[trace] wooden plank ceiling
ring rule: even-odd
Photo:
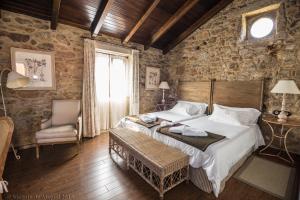
[[[43,19],[50,20],[52,29],[56,29],[58,23],[66,24],[91,31],[91,35],[106,34],[120,39],[125,43],[130,41],[145,45],[145,49],[152,47],[161,49],[165,54],[173,48],[230,3],[233,0],[2,0],[1,5],[1,9],[24,14]]]

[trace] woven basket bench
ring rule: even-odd
[[[168,146],[151,138],[143,133],[124,128],[118,128],[109,130],[109,154],[112,150],[126,161],[127,169],[131,168],[135,171],[160,194],[160,198],[163,199],[164,193],[171,189],[182,182],[189,179],[189,156],[174,148]]]

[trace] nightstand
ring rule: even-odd
[[[271,136],[270,141],[264,148],[260,150],[259,154],[263,155],[274,156],[279,158],[292,164],[294,164],[294,161],[288,150],[286,142],[289,134],[292,130],[296,128],[300,128],[300,120],[293,119],[289,119],[285,122],[279,122],[277,117],[272,115],[265,115],[262,117],[262,121],[266,123],[269,127],[271,130]],[[278,153],[276,154],[265,153],[265,150],[269,148],[273,143],[275,138],[279,139],[280,145],[280,149]],[[274,131],[274,126],[275,126],[277,125],[281,126],[280,133]],[[288,157],[288,159],[284,158],[281,154],[285,151]],[[282,147],[284,147],[284,151],[283,152]],[[285,132],[285,128],[289,128],[286,130]]]

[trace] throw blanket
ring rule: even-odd
[[[166,135],[182,142],[190,145],[202,151],[205,151],[209,145],[219,141],[225,138],[225,136],[218,135],[213,133],[207,132],[207,136],[185,136],[181,134],[175,133],[170,132],[169,130],[170,126],[168,127],[162,127],[157,129],[158,132],[162,134]],[[183,124],[177,124],[173,126],[180,126]]]
[[[164,120],[159,118],[158,117],[156,121],[148,123],[143,122],[138,116],[132,115],[133,116],[128,116],[125,118],[131,121],[146,127],[147,128],[151,128],[155,126],[160,125],[160,124],[162,121],[166,121]]]

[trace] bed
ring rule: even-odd
[[[209,116],[204,117],[183,121],[182,120],[181,124],[211,132],[220,135],[224,136],[227,138],[210,145],[204,152],[192,146],[156,131],[152,134],[153,138],[168,145],[179,149],[190,156],[190,176],[193,183],[202,190],[209,193],[213,191],[216,197],[218,197],[219,193],[224,189],[225,183],[232,175],[244,162],[259,146],[264,145],[264,141],[259,126],[256,124],[249,126],[241,126],[231,125],[215,121],[209,120]],[[219,104],[227,106],[245,108],[253,108],[262,111],[263,93],[263,81],[214,81],[212,89],[211,104]],[[210,106],[212,112],[214,106]]]
[[[178,110],[174,108],[166,111],[155,112],[151,113],[159,118],[167,121],[176,122],[180,122],[197,118],[202,117],[207,115],[211,105],[210,106],[212,91],[212,81],[184,82],[179,82],[177,90],[180,101],[191,103],[199,103],[207,105],[207,110],[205,114],[199,114],[191,116],[186,114],[186,110]],[[144,126],[134,122],[125,117],[125,118],[121,119],[119,123],[118,123],[116,127],[124,128],[128,128],[134,130],[139,131],[149,136],[152,136],[158,126],[154,126],[150,128]]]
[[[182,124],[192,127],[200,128],[217,134],[226,136],[226,139],[220,141],[210,145],[204,152],[194,147],[170,137],[162,134],[155,130],[159,127],[154,127],[150,130],[144,127],[140,127],[136,124],[127,122],[124,126],[128,128],[132,128],[152,136],[153,138],[166,144],[179,149],[190,156],[190,174],[191,180],[197,187],[206,192],[213,192],[217,198],[219,194],[224,188],[226,182],[244,162],[259,146],[265,144],[259,128],[258,124],[248,127],[241,127],[224,124],[214,121],[208,120],[208,116],[203,116],[178,121]],[[188,101],[203,101],[208,102],[208,113],[213,113],[213,104],[217,104],[231,107],[252,108],[262,111],[263,103],[263,93],[264,83],[262,79],[258,81],[212,81],[205,85],[207,89],[202,89],[198,82],[183,82],[179,83],[178,90],[179,97]],[[163,115],[172,115],[171,111],[159,112]]]

